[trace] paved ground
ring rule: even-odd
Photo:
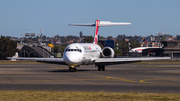
[[[169,64],[165,64],[143,63],[145,64],[140,63],[136,63],[116,65],[106,67],[106,71],[97,71],[97,68],[94,67],[94,65],[84,66],[77,68],[77,72],[69,72],[67,66],[60,65],[54,64],[39,64],[33,63],[31,64],[0,64],[0,90],[34,90],[65,91],[94,91],[117,92],[128,92],[151,93],[180,93],[180,64],[174,63]]]

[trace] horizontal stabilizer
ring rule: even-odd
[[[67,25],[74,26],[95,26],[95,24],[94,23],[90,23],[88,24],[69,24]]]
[[[127,25],[131,25],[131,23],[121,22],[116,22],[104,21],[100,21],[98,25],[98,27],[103,26],[114,26]],[[95,26],[97,24],[93,23],[89,23],[85,24],[68,24],[71,26]]]
[[[104,21],[100,21],[99,26],[114,26],[127,25],[131,25],[131,23],[121,22],[116,22]]]

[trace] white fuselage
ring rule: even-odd
[[[101,51],[101,47],[99,45],[91,43],[76,43],[68,45],[64,51],[64,55],[63,58],[66,64],[70,66],[76,66],[88,64],[93,64],[94,61],[98,58],[99,58]]]

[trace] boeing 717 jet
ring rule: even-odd
[[[98,71],[105,71],[105,66],[115,64],[119,64],[123,62],[130,62],[146,60],[165,59],[170,59],[170,57],[162,57],[144,58],[114,58],[114,54],[115,54],[114,50],[110,47],[104,47],[102,50],[101,47],[97,44],[98,40],[98,32],[99,27],[106,26],[114,26],[127,25],[131,25],[131,23],[120,22],[116,22],[102,21],[96,20],[95,23],[81,24],[70,24],[68,25],[75,26],[93,26],[95,27],[94,42],[92,43],[74,43],[69,45],[65,48],[63,58],[31,58],[13,57],[8,57],[8,59],[28,60],[34,60],[44,62],[55,62],[69,66],[69,71],[72,72],[76,71],[76,67],[78,67],[81,65],[88,65],[93,64],[98,67]],[[102,53],[102,58],[100,58],[100,56]]]

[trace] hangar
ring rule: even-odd
[[[52,56],[56,57],[56,56],[43,47],[41,46],[32,46],[24,45],[18,53],[20,57],[35,57],[48,58]]]

